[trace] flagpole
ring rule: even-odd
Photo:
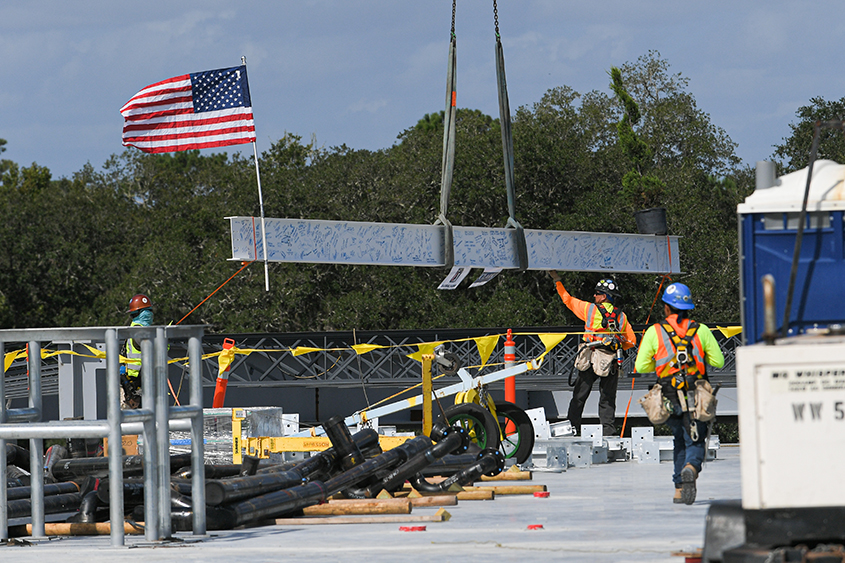
[[[259,195],[262,242],[264,258],[265,284],[265,291],[269,292],[269,272],[268,267],[267,238],[265,226],[265,217],[263,201],[263,197],[260,179],[259,161],[258,161],[256,141],[252,141],[253,147],[258,191]],[[244,66],[246,66],[246,57],[242,55],[241,59]]]

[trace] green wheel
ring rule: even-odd
[[[496,402],[495,405],[499,427],[501,431],[501,448],[506,458],[515,458],[517,464],[523,464],[529,457],[533,449],[535,437],[533,424],[525,411],[513,403],[507,402]]]
[[[444,409],[446,419],[451,426],[458,426],[466,430],[472,443],[482,450],[486,448],[499,448],[499,431],[497,421],[488,410],[475,403],[460,403]]]

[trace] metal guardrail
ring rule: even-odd
[[[29,407],[7,408],[5,365],[0,380],[0,468],[6,468],[6,440],[29,439],[30,445],[32,537],[45,537],[43,445],[46,438],[108,438],[111,546],[122,546],[124,542],[124,516],[122,462],[122,434],[144,434],[145,537],[149,542],[169,538],[171,534],[169,453],[169,429],[185,427],[178,419],[187,419],[192,437],[192,465],[193,533],[200,535],[206,534],[203,446],[201,359],[204,328],[200,326],[159,327],[107,327],[0,330],[0,355],[5,355],[6,343],[28,343],[28,363]],[[107,385],[107,420],[84,420],[44,421],[42,411],[43,388],[41,351],[44,344],[56,341],[105,342]],[[119,341],[130,337],[141,343],[142,363],[142,409],[120,410]],[[168,338],[186,340],[190,371],[190,406],[168,407],[167,381]],[[7,496],[6,479],[0,479],[0,539],[8,539]]]

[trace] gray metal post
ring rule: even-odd
[[[7,490],[7,481],[5,477],[5,468],[7,467],[6,444],[6,439],[0,439],[0,468],[4,468],[4,475],[0,482],[0,539],[4,540],[8,539],[8,526],[7,509],[8,505]],[[7,422],[6,402],[5,393],[5,361],[0,369],[0,424]],[[0,340],[0,358],[5,358],[5,343]]]
[[[155,418],[152,417],[144,421],[144,454],[144,498],[145,520],[145,540],[150,541],[159,540],[158,474],[158,444]],[[155,412],[155,375],[153,339],[145,338],[140,341],[141,354],[142,400],[142,408]]]
[[[122,471],[122,434],[121,430],[122,416],[120,405],[119,360],[119,347],[116,328],[106,329],[105,337],[106,345],[107,390],[107,415],[109,424],[108,439],[109,473],[109,500],[110,504],[109,511],[111,527],[110,534],[112,547],[124,546],[123,480]]]
[[[202,396],[201,363],[202,351],[200,338],[191,336],[189,340],[188,347],[191,384],[191,405],[199,408],[197,413],[192,418],[191,434],[192,454],[192,496],[193,518],[192,526],[194,535],[206,535],[204,459],[204,424],[202,408]]]
[[[157,428],[158,452],[159,462],[157,468],[158,474],[159,512],[159,529],[160,539],[167,539],[171,537],[170,485],[169,448],[169,411],[167,387],[167,339],[165,333],[165,328],[156,328],[155,347],[155,415]]]
[[[30,470],[32,537],[45,538],[45,527],[43,467],[43,438],[30,438]],[[29,406],[38,413],[37,421],[41,421],[43,417],[41,411],[42,407],[41,366],[41,346],[39,341],[33,340],[29,342],[28,353],[29,385],[30,389],[29,400]]]

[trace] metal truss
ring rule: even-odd
[[[248,355],[236,354],[229,373],[229,387],[347,387],[374,386],[405,388],[421,382],[420,363],[406,356],[418,351],[417,344],[444,341],[447,349],[458,356],[463,367],[480,366],[481,361],[474,338],[491,335],[503,335],[484,369],[470,369],[474,375],[483,375],[502,368],[505,328],[483,329],[453,329],[410,331],[239,334],[232,336],[238,348],[259,350]],[[537,333],[570,333],[545,358],[541,368],[519,378],[518,387],[524,390],[567,390],[582,327],[526,327],[513,329],[517,361],[524,361],[540,357],[546,350]],[[735,349],[741,345],[741,334],[726,339],[718,330],[712,330],[725,356],[724,368],[709,370],[711,382],[728,387],[736,387]],[[28,397],[26,360],[16,360],[6,372],[6,398]],[[636,377],[634,388],[645,389],[656,381],[653,374],[632,374],[636,356],[630,352],[624,360],[620,388],[629,388],[631,375]],[[44,395],[58,395],[58,362],[54,357],[43,360],[42,375]],[[202,362],[203,387],[215,386],[219,368],[216,356]],[[222,350],[224,335],[206,335],[203,340],[203,353],[208,354]],[[350,349],[353,344],[369,344],[385,346],[360,355]],[[171,380],[187,373],[187,367],[177,363],[169,367]],[[170,351],[170,357],[185,357],[187,353],[179,342],[173,342]],[[456,383],[459,378],[442,376],[435,381],[436,388]],[[320,351],[294,356],[290,350],[300,347],[320,348]],[[634,327],[638,334],[645,327]]]

